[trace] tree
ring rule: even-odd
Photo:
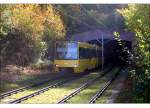
[[[1,21],[2,19],[1,26],[1,33],[0,31],[1,36],[0,37],[2,42],[2,46],[1,59],[6,59],[10,61],[17,61],[11,59],[15,59],[18,54],[19,52],[21,56],[20,58],[22,59],[23,63],[18,63],[21,64],[27,64],[34,61],[41,56],[46,49],[49,44],[48,41],[52,40],[53,39],[59,39],[64,38],[66,33],[66,29],[61,17],[58,12],[54,10],[52,5],[48,5],[30,4],[18,4],[14,5],[10,5],[5,7],[1,9]]]
[[[129,29],[130,30],[134,32],[136,36],[136,41],[135,39],[133,49],[135,56],[134,62],[136,63],[134,69],[137,71],[134,71],[134,76],[136,84],[136,89],[139,94],[137,100],[138,98],[140,102],[147,102],[149,101],[149,97],[150,83],[150,46],[150,5],[148,4],[142,4],[144,5],[138,4],[130,4],[128,7],[128,8],[123,9],[119,11],[123,16],[125,18],[126,24]]]

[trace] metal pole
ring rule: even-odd
[[[102,35],[102,70],[103,72],[104,64],[104,45],[103,34]]]

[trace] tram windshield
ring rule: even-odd
[[[67,60],[74,59],[78,59],[78,44],[74,42],[68,42],[70,43],[66,42],[60,42],[56,43],[56,56],[55,54],[57,60],[58,59],[63,59],[61,60],[65,59],[69,59]]]

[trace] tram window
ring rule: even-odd
[[[84,51],[85,55],[84,53],[85,57],[85,58],[89,58],[89,49],[87,48],[85,48],[85,53]]]
[[[88,49],[88,58],[92,58],[93,57],[93,53],[92,49]]]
[[[56,46],[56,59],[66,59],[71,60],[78,59],[78,47],[76,43],[57,43]]]
[[[97,56],[101,56],[98,53],[99,53],[99,51],[98,52],[96,52],[96,49],[89,49],[89,48],[79,48],[79,57],[80,59],[87,59],[87,58],[96,58]],[[97,55],[98,54],[98,55]]]
[[[91,56],[91,54],[90,49],[87,49],[87,58],[90,58]]]
[[[92,58],[93,54],[91,49],[89,49],[89,58]]]
[[[85,52],[83,48],[79,48],[79,58],[82,59],[84,58],[84,52]]]
[[[91,58],[95,58],[96,56],[96,50],[95,49],[91,49],[90,52],[91,54]]]
[[[88,58],[89,52],[88,54],[88,49],[83,48],[79,48],[79,57],[80,59],[84,59]]]

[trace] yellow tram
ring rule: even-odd
[[[96,45],[91,44],[82,42],[68,41],[57,41],[55,44],[55,55],[54,59],[55,71],[57,71],[57,72],[63,69],[71,69],[75,72],[73,73],[80,73],[85,71],[86,70],[92,69],[98,67],[101,63],[101,47],[100,47]]]

